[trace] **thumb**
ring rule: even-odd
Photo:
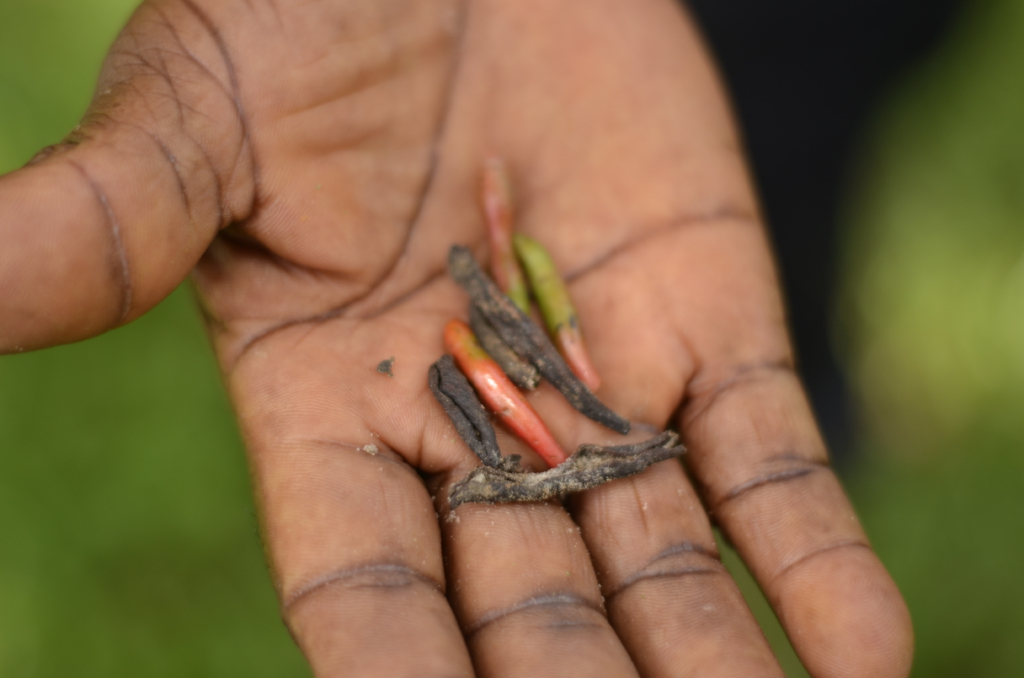
[[[87,338],[134,319],[153,307],[182,281],[222,227],[249,214],[255,189],[255,166],[232,67],[214,29],[203,31],[203,15],[168,17],[144,5],[121,34],[105,62],[96,97],[84,121],[66,141],[43,151],[27,167],[0,178],[0,353],[26,350]],[[190,22],[192,44],[181,43],[182,22]]]

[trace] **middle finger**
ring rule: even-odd
[[[586,547],[577,526],[558,502],[495,505],[463,504],[454,515],[447,510],[447,490],[451,482],[465,476],[476,464],[467,449],[462,461],[445,474],[437,495],[442,522],[450,600],[463,630],[479,676],[637,676],[629,656],[606,617],[599,584]],[[520,443],[499,432],[500,445],[504,453],[529,454]]]

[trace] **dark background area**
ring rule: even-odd
[[[1024,0],[978,0],[949,15],[945,3],[861,1],[770,3],[711,0],[695,3],[732,83],[782,260],[794,306],[820,309],[796,319],[800,355],[825,425],[844,453],[844,476],[873,543],[907,597],[919,639],[915,676],[1024,675],[1019,639],[1024,635],[1024,491],[1024,228]],[[102,337],[40,352],[0,358],[0,676],[309,675],[279,619],[259,543],[241,444],[187,288],[182,288],[142,320]],[[135,4],[133,0],[4,0],[0,5],[0,172],[13,169],[72,128],[88,102],[103,53]],[[803,675],[769,610],[733,554],[724,553],[791,676]],[[845,417],[848,401],[860,414],[856,428]]]
[[[937,47],[964,3],[960,0],[781,0],[687,0],[703,29],[731,93],[774,243],[788,303],[790,323],[801,372],[833,456],[841,471],[849,467],[856,452],[853,407],[830,333],[838,281],[840,211],[853,164],[869,118],[887,86]]]

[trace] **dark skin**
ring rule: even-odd
[[[305,3],[264,0],[152,0],[142,6],[111,50],[90,113],[66,143],[42,153],[29,167],[0,179],[0,349],[10,352],[77,340],[133,320],[157,303],[191,272],[250,455],[268,554],[286,622],[319,676],[629,676],[780,676],[780,668],[716,554],[709,514],[747,561],[812,675],[895,677],[908,673],[913,639],[905,605],[868,543],[833,473],[794,369],[773,265],[730,115],[708,59],[689,21],[670,0],[592,0],[579,4],[531,0],[339,0]],[[683,432],[690,478],[674,459],[561,504],[464,505],[449,519],[446,489],[477,464],[426,387],[427,368],[441,353],[441,328],[450,317],[466,317],[466,297],[443,272],[449,244],[466,243],[485,259],[485,231],[476,199],[482,160],[492,152],[507,158],[516,187],[520,229],[545,243],[568,278],[602,383],[600,399],[635,422],[640,437],[672,424]],[[579,416],[546,384],[530,397],[564,447],[623,440]],[[501,434],[502,452],[532,457],[517,441]],[[393,379],[375,369],[394,355]]]

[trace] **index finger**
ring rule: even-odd
[[[461,630],[446,597],[448,589],[435,507],[421,477],[406,459],[422,452],[421,418],[433,409],[422,369],[412,369],[426,342],[411,322],[380,321],[371,325],[336,318],[297,324],[262,337],[243,353],[228,378],[249,454],[264,536],[285,621],[318,676],[470,676],[474,673]],[[400,356],[392,377],[375,372],[380,352]]]

